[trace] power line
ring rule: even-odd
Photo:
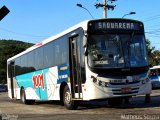
[[[158,33],[146,33],[146,34],[154,36],[160,37],[160,34]]]
[[[160,44],[160,43],[153,43],[152,41],[152,44]]]
[[[145,26],[145,28],[156,27],[160,27],[160,24],[153,24],[155,25]]]
[[[148,37],[151,37],[160,38],[160,36],[156,35],[148,35]]]
[[[154,29],[156,28],[145,28],[145,30],[152,31],[158,31],[159,33],[160,29],[160,28]],[[158,25],[157,27],[159,27]]]
[[[160,17],[160,15],[156,15],[152,16],[145,18],[147,20],[153,19],[159,17]]]
[[[147,22],[155,20],[160,19],[160,16],[156,16],[158,17],[151,18],[143,21],[146,22]]]
[[[30,37],[39,38],[45,38],[50,36],[42,36],[29,34],[21,33],[10,30],[4,28],[0,28],[0,30],[1,30],[11,33],[16,34],[22,36]]]
[[[151,31],[147,31],[146,33],[156,34],[160,32],[160,30],[155,30]]]

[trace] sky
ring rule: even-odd
[[[9,39],[16,40],[33,43],[37,43],[46,39],[51,36],[55,35],[76,24],[82,21],[92,19],[90,15],[86,10],[76,6],[77,3],[81,4],[90,11],[94,19],[98,19],[103,18],[103,12],[102,8],[96,9],[95,4],[98,3],[103,3],[103,0],[0,0],[0,8],[5,5],[10,11],[10,12],[4,19],[0,21],[0,39]],[[126,18],[138,20],[144,22],[146,38],[151,41],[151,46],[155,47],[156,49],[160,50],[160,0],[118,0],[111,5],[116,5],[115,9],[107,11],[107,18],[120,18],[124,15],[130,12],[136,12],[136,15],[129,15],[124,18]],[[110,4],[110,2],[107,3]]]

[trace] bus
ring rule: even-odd
[[[146,48],[146,44],[144,30],[144,26],[142,22],[136,20],[126,19],[111,18],[109,19],[100,19],[84,21],[68,29],[63,32],[49,38],[29,48],[23,52],[18,54],[7,60],[7,70],[8,92],[9,97],[13,99],[21,99],[22,103],[27,104],[33,104],[37,101],[50,100],[60,100],[67,109],[77,109],[79,101],[103,100],[107,100],[110,106],[121,105],[124,99],[134,96],[144,94],[151,94],[151,82],[149,78],[149,65]]]
[[[160,88],[160,66],[154,66],[150,68],[150,78],[153,90],[155,88]]]

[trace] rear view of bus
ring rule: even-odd
[[[90,99],[109,98],[108,103],[112,105],[121,104],[123,98],[140,94],[149,94],[151,91],[151,83],[148,77],[149,72],[149,64],[146,50],[146,46],[143,23],[138,21],[123,19],[107,19],[102,20],[93,20],[88,23],[88,32],[87,30],[88,36],[86,54],[87,55],[86,62],[86,71],[87,79],[90,79],[91,84],[88,87],[91,89],[89,93]]]

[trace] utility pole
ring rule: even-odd
[[[107,6],[106,8],[107,4],[107,1],[105,0],[103,0],[104,5],[103,3],[104,7],[103,5],[103,14],[104,18],[107,18]]]
[[[108,0],[103,0],[103,4],[101,4],[99,3],[94,6],[97,8],[102,7],[103,9],[103,17],[106,18],[107,18],[107,10],[111,10],[109,9],[114,10],[114,7],[115,9],[116,5],[110,5],[106,3],[110,1],[112,3],[118,0],[110,0],[106,1]]]

